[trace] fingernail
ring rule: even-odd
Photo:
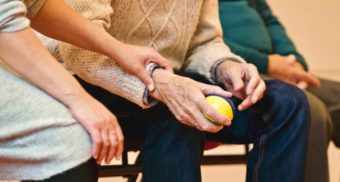
[[[152,92],[154,89],[154,85],[152,84],[150,84],[147,86],[148,90]]]
[[[93,154],[94,159],[96,159],[97,161],[98,155],[97,153],[96,153]]]
[[[230,126],[231,124],[231,122],[229,121],[227,122],[225,122],[224,125],[226,126]]]
[[[257,100],[257,96],[256,96],[252,98],[252,102],[253,104],[257,102],[258,98]]]
[[[107,165],[110,164],[110,163],[112,159],[108,160],[106,162]]]

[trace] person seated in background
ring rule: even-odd
[[[167,61],[154,51],[148,48],[136,48],[123,44],[92,24],[61,1],[49,0],[1,0],[0,5],[0,57],[5,63],[0,60],[0,162],[0,180],[39,180],[51,182],[96,182],[98,178],[98,168],[97,164],[104,160],[108,164],[114,157],[119,159],[122,153],[124,137],[115,116],[106,108],[86,92],[80,85],[75,78],[62,67],[39,41],[30,27],[30,23],[35,29],[55,38],[66,41],[85,48],[102,53],[108,56],[113,56],[120,65],[132,74],[138,75],[149,87],[151,91],[153,86],[152,80],[144,68],[149,59],[171,69]],[[139,59],[125,59],[122,52],[138,53]],[[68,25],[60,29],[56,28],[59,24]],[[48,22],[49,18],[54,18],[54,23]]]
[[[331,135],[331,122],[333,121],[334,130],[332,137],[334,144],[339,147],[340,143],[340,83],[316,77],[308,72],[308,67],[306,62],[302,55],[298,52],[279,20],[273,15],[268,3],[264,0],[220,0],[219,12],[223,31],[223,38],[226,44],[230,46],[231,50],[242,57],[249,62],[254,64],[258,69],[260,73],[268,77],[289,83],[305,91],[308,97],[311,114],[311,127],[310,132],[307,165],[306,181],[328,181],[328,169],[327,150]]]
[[[171,62],[177,74],[167,71],[156,65],[150,70],[156,90],[149,92],[140,80],[124,71],[116,64],[114,59],[61,42],[48,43],[49,49],[64,62],[67,67],[75,73],[87,91],[99,100],[117,115],[127,141],[134,139],[144,140],[141,151],[143,167],[143,181],[173,181],[192,182],[201,180],[200,163],[203,155],[204,133],[208,139],[231,143],[254,143],[254,147],[249,156],[247,168],[247,181],[278,181],[303,182],[309,123],[309,111],[306,97],[300,89],[279,81],[267,81],[266,85],[253,65],[245,63],[243,59],[233,54],[223,42],[218,14],[218,0],[140,1],[131,1],[121,0],[103,1],[99,0],[87,1],[67,0],[66,2],[85,17],[117,39],[131,45],[152,47]],[[205,100],[205,95],[214,93],[230,97],[232,95],[241,100],[233,122],[218,114]],[[205,115],[222,125],[216,125],[206,120]],[[220,87],[211,84],[220,84],[230,92],[223,91]],[[132,52],[124,52],[129,57]]]

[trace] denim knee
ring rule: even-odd
[[[293,109],[299,109],[303,108],[304,109],[308,108],[308,103],[307,98],[304,92],[298,88],[294,86],[280,81],[274,80],[269,80],[271,81],[266,81],[267,89],[267,94],[274,100],[273,104],[276,105],[277,103],[280,108]]]
[[[267,89],[263,99],[264,103],[261,104],[267,116],[271,118],[275,116],[282,118],[290,118],[297,114],[302,112],[307,113],[300,116],[301,117],[307,117],[304,119],[298,120],[306,123],[298,123],[294,122],[293,125],[299,125],[303,124],[309,126],[309,120],[310,114],[308,102],[307,98],[304,92],[298,88],[294,86],[280,81],[274,80],[266,81]]]
[[[185,182],[194,181],[200,181],[200,164],[203,154],[204,134],[195,128],[189,127],[180,123],[167,108],[157,111],[157,116],[150,127],[146,135],[142,151],[143,155],[143,180],[148,182],[159,181],[181,181]]]

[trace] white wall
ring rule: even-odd
[[[340,73],[340,0],[268,0],[274,12],[285,26],[289,34],[294,41],[301,53],[302,52],[310,66],[312,72],[325,72],[325,70]]]

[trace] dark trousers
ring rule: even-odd
[[[226,127],[218,133],[214,134],[206,134],[207,139],[221,141],[227,143],[253,143],[254,147],[249,156],[247,171],[247,181],[273,182],[277,181],[288,182],[299,182],[303,181],[306,158],[306,153],[309,123],[309,110],[306,98],[303,92],[296,88],[278,81],[267,81],[267,90],[262,100],[250,109],[242,112],[236,112],[236,116],[231,127]],[[124,133],[127,142],[135,139],[145,141],[142,148],[143,168],[143,180],[147,182],[151,181],[174,182],[192,182],[201,181],[200,166],[200,162],[202,158],[205,133],[199,131],[194,128],[188,127],[178,122],[168,109],[161,103],[151,109],[143,110],[134,104],[128,101],[99,88],[80,80],[85,89],[105,105],[117,116]]]
[[[98,181],[98,177],[99,167],[94,159],[90,159],[90,160],[76,167],[64,172],[60,174],[55,175],[48,179],[39,181],[22,181],[25,182],[96,182]]]
[[[321,100],[326,106],[331,117],[333,125],[333,128],[332,139],[335,145],[339,148],[340,148],[340,93],[340,82],[319,78],[321,82],[321,86],[318,88],[314,88],[312,87],[308,88],[309,93],[310,92]]]

